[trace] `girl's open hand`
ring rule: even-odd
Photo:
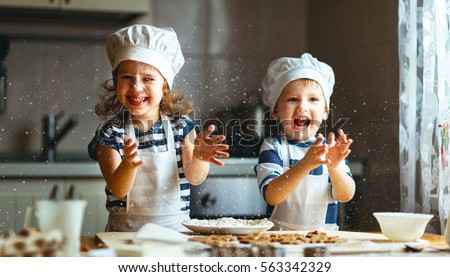
[[[225,140],[225,135],[211,136],[215,129],[215,125],[209,125],[207,129],[197,135],[194,143],[193,158],[199,160],[211,163],[220,166],[225,165],[217,158],[229,158],[229,153],[224,151],[229,150],[229,146],[221,143]]]
[[[132,138],[126,137],[122,134],[122,138],[124,142],[123,153],[124,151],[124,157],[122,162],[125,162],[128,166],[133,167],[138,167],[142,165],[143,163],[142,159],[139,157],[138,146],[138,142],[133,140]]]
[[[341,161],[345,159],[349,155],[351,151],[349,148],[353,141],[352,139],[348,139],[347,136],[342,129],[337,130],[339,135],[337,141],[333,132],[328,135],[328,142],[329,148],[326,157],[329,162],[327,166],[329,169],[333,169],[337,167]]]

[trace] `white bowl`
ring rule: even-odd
[[[389,239],[395,241],[414,241],[422,237],[424,233],[426,226],[433,216],[433,215],[428,214],[406,213],[398,212],[377,212],[373,214],[379,223],[382,233]]]

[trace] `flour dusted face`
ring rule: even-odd
[[[130,112],[134,119],[142,121],[154,120],[153,122],[159,118],[159,106],[162,99],[164,79],[160,72],[154,67],[148,64],[129,60],[120,62],[117,79],[117,96],[122,105]]]
[[[288,139],[303,142],[312,141],[314,138],[322,122],[327,119],[327,108],[321,86],[314,81],[306,82],[302,79],[298,79],[290,82],[286,85],[278,99],[275,109],[274,116],[281,124]]]

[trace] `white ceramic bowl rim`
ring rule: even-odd
[[[414,218],[412,217],[419,218],[431,218],[434,216],[430,214],[411,213],[401,212],[374,212],[373,215],[376,216],[396,217],[400,217],[398,216],[405,217],[409,217]]]

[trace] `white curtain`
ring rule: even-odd
[[[399,23],[398,27],[400,74],[400,132],[399,136],[400,144],[400,167],[401,211],[409,212],[430,213],[432,201],[437,201],[441,230],[435,230],[442,232],[450,209],[450,170],[449,166],[450,160],[449,134],[450,114],[450,0],[399,0]]]

